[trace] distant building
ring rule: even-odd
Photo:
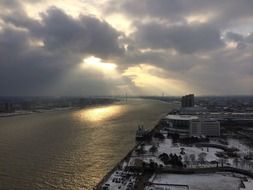
[[[180,113],[178,114],[187,115],[202,115],[208,113],[208,112],[207,108],[202,107],[194,105],[196,106],[192,107],[185,107],[180,109]]]
[[[164,119],[167,124],[166,128],[165,129],[173,133],[180,133],[181,135],[190,136],[202,136],[200,135],[209,136],[220,136],[220,122],[216,120],[212,119],[204,118],[203,119],[198,117],[199,116],[185,115],[167,115]]]
[[[190,107],[194,107],[195,104],[194,99],[194,94],[188,94],[190,95],[186,95],[182,97],[181,102],[181,107],[184,108]]]
[[[15,111],[14,107],[12,103],[1,103],[0,106],[0,112],[5,113],[10,113]]]

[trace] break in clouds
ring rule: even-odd
[[[249,0],[215,0],[211,1],[195,0],[150,0],[138,1],[128,0],[116,1],[106,0],[98,2],[85,0],[79,1],[51,1],[28,0],[24,1],[12,0],[1,0],[0,5],[1,11],[0,20],[0,95],[114,95],[128,93],[132,95],[159,95],[163,92],[167,95],[180,95],[187,92],[194,92],[200,95],[216,94],[223,95],[253,94],[253,1]],[[97,60],[90,63],[84,60]]]

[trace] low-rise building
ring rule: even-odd
[[[173,133],[181,133],[179,134],[188,136],[189,134],[189,130],[191,127],[191,122],[194,120],[198,120],[198,118],[197,116],[185,115],[167,115],[164,119],[165,123],[167,124],[165,128],[167,130]]]
[[[11,113],[15,111],[14,107],[12,103],[0,103],[0,113]]]
[[[178,133],[189,136],[202,136],[200,135],[209,136],[220,136],[220,122],[216,120],[212,119],[202,118],[204,119],[197,117],[199,116],[185,115],[167,115],[164,119],[167,125],[165,126],[165,130],[167,130],[171,132]]]

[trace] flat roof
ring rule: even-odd
[[[199,119],[199,117],[198,116],[186,115],[168,115],[164,118],[172,120],[186,120],[187,121]]]

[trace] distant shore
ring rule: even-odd
[[[43,113],[57,111],[63,111],[68,110],[79,109],[76,107],[68,107],[66,108],[61,108],[45,109],[41,109],[33,111],[30,111],[22,110],[11,113],[0,113],[0,118],[3,117],[13,117],[17,116],[28,115],[36,113]]]
[[[29,110],[20,110],[10,113],[0,113],[0,118],[11,117],[26,115],[34,114],[39,113],[45,113],[57,111],[65,111],[77,109],[84,109],[89,107],[100,106],[112,104],[118,101],[119,100],[115,100],[113,101],[102,103],[96,103],[83,106],[79,107],[80,106],[70,107],[57,107],[49,109],[45,109]]]

